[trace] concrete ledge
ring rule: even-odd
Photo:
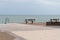
[[[0,40],[27,40],[23,38],[19,36],[17,36],[17,35],[12,33],[8,31],[0,30]]]

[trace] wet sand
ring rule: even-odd
[[[37,23],[32,23],[34,24],[28,23],[28,25],[30,25],[41,26],[46,26],[46,23],[44,22],[41,22]],[[23,23],[21,24],[25,24],[27,23]]]

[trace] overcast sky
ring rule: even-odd
[[[60,15],[60,0],[0,0],[0,15]]]

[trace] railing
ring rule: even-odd
[[[5,18],[5,24],[9,23],[9,18]]]

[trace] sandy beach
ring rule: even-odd
[[[35,22],[32,24],[28,23],[28,25],[32,25],[39,26],[46,26],[46,23],[44,22]],[[23,23],[21,24],[25,24],[27,23]]]
[[[9,31],[14,34],[27,40],[60,40],[60,27],[58,26],[50,26],[52,27],[48,26],[44,26],[40,25],[40,26],[33,25],[23,24],[14,23],[11,23],[7,24],[0,24],[0,28],[1,30],[5,30]]]

